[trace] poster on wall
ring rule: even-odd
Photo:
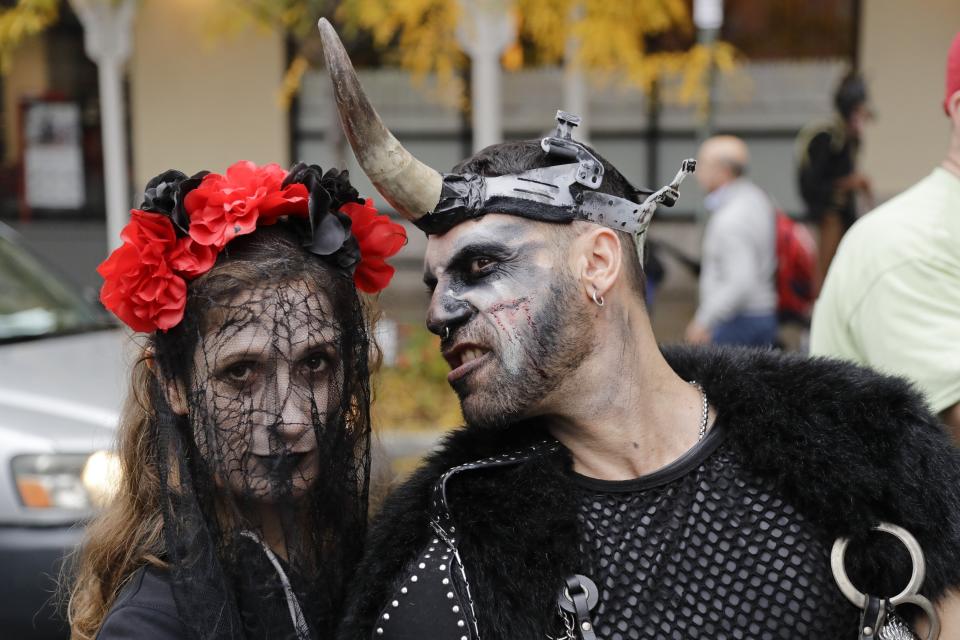
[[[85,204],[81,118],[80,106],[76,103],[59,101],[32,101],[24,106],[24,192],[25,204],[32,209],[80,210]]]

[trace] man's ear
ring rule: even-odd
[[[160,370],[152,351],[148,350],[144,355],[144,360],[147,366],[159,382],[169,406],[174,413],[178,415],[185,416],[187,412],[186,394],[182,383],[174,378],[165,376]]]
[[[605,227],[591,224],[589,230],[579,236],[573,245],[577,248],[575,268],[574,272],[580,281],[586,295],[591,298],[602,299],[613,286],[623,270],[623,257],[620,239],[615,231]]]

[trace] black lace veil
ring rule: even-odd
[[[184,320],[170,331],[152,335],[156,375],[154,391],[166,552],[177,608],[196,639],[330,639],[342,607],[346,583],[361,553],[365,534],[370,456],[368,334],[364,311],[349,269],[309,251],[308,220],[284,220],[229,242],[212,270],[190,283]]]

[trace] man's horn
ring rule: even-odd
[[[340,39],[333,27],[324,17],[318,23],[327,68],[331,78],[342,127],[360,165],[380,194],[404,217],[413,221],[434,210],[440,200],[442,181],[440,173],[419,161],[399,143],[382,122],[363,91],[352,64]]]

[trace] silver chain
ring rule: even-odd
[[[698,442],[704,438],[708,427],[709,411],[709,404],[707,395],[702,385],[698,381],[692,380],[687,382],[693,386],[696,387],[700,394],[702,399],[702,410],[699,428]]]

